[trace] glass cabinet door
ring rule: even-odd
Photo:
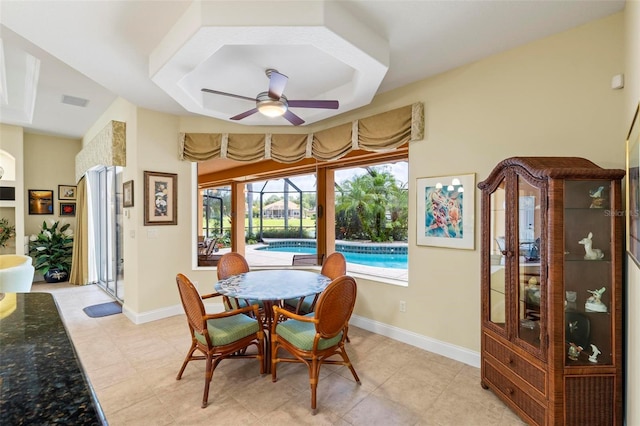
[[[500,327],[505,328],[506,318],[506,302],[505,298],[506,294],[506,257],[507,253],[506,248],[506,213],[505,181],[504,178],[500,184],[490,197],[491,205],[490,216],[491,240],[489,243],[491,248],[490,263],[490,288],[489,297],[490,315],[489,320]]]
[[[612,317],[612,252],[613,246],[612,239],[613,209],[610,195],[611,181],[587,180],[583,181],[574,180],[565,182],[564,206],[565,240],[564,275],[565,313],[565,365],[572,366],[602,364],[613,364],[612,349],[613,322]]]
[[[514,257],[514,263],[516,263],[518,285],[514,287],[518,290],[517,309],[519,322],[518,337],[536,348],[540,348],[541,340],[541,329],[540,325],[541,309],[541,303],[545,290],[541,281],[541,233],[542,229],[541,208],[541,190],[529,183],[518,175],[517,220],[517,228],[514,233],[517,240],[516,245],[518,252]]]

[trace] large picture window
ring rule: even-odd
[[[215,240],[216,248],[209,251],[208,261],[198,262],[198,266],[215,266],[217,258],[226,251],[238,251],[245,256],[251,267],[280,266],[297,266],[296,259],[305,258],[305,267],[320,263],[330,252],[339,251],[346,256],[348,273],[358,273],[402,281],[407,280],[408,190],[408,168],[407,155],[405,151],[392,155],[370,155],[360,160],[269,167],[263,163],[253,167],[237,166],[247,170],[223,171],[205,174],[207,178],[218,177],[207,182],[199,179],[199,195],[202,205],[199,215],[198,240],[199,260],[211,241]],[[204,170],[212,168],[210,164],[199,169],[198,176],[205,176]]]

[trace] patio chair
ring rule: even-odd
[[[200,254],[198,254],[198,266],[217,266],[221,255],[213,254],[219,251],[217,238],[212,238],[204,241],[204,248],[198,248],[203,252]]]
[[[331,253],[322,264],[322,267],[320,273],[328,277],[333,280],[338,277],[346,274],[346,261],[345,256],[338,252]],[[296,299],[287,299],[285,302],[285,307],[290,310],[298,314],[305,314],[313,312],[315,305],[319,295],[318,294]]]
[[[276,366],[279,362],[303,363],[308,367],[311,392],[311,408],[316,414],[316,393],[320,369],[323,364],[343,365],[348,367],[357,383],[362,384],[345,350],[345,341],[348,330],[348,323],[354,308],[357,290],[355,278],[346,275],[334,279],[319,297],[314,313],[304,316],[293,313],[277,306],[273,307],[275,317],[282,317],[286,321],[273,323],[271,333],[271,361],[272,381],[277,382]],[[278,357],[278,349],[284,349],[293,357]],[[328,359],[336,355],[340,356],[342,360]]]
[[[324,260],[324,254],[294,254],[292,260],[292,266],[309,266],[322,265]]]
[[[264,335],[263,326],[258,315],[258,307],[254,305],[234,310],[213,314],[206,314],[202,299],[221,295],[217,293],[200,296],[192,282],[184,274],[177,274],[176,280],[183,307],[187,317],[192,342],[188,353],[177,376],[177,380],[181,379],[187,365],[192,360],[206,360],[205,381],[203,398],[201,407],[205,408],[208,404],[209,389],[214,370],[223,359],[240,358],[257,358],[260,368],[260,374],[264,374]],[[246,350],[253,345],[257,346],[257,354],[247,354]],[[255,318],[244,315],[252,311]],[[195,351],[200,351],[203,355],[194,355]]]

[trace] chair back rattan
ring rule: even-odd
[[[217,267],[217,276],[219,280],[228,278],[230,276],[242,273],[249,272],[249,266],[245,258],[240,254],[236,252],[230,252],[226,253],[219,259]]]
[[[202,300],[197,290],[191,281],[184,274],[177,274],[176,280],[183,307],[185,311],[188,323],[192,333],[195,331],[201,334],[209,336],[206,332],[207,327],[206,322],[204,319],[206,313]]]
[[[357,286],[354,277],[343,275],[333,280],[322,293],[318,299],[315,308],[315,317],[318,321],[315,328],[322,338],[330,338],[335,336],[342,331],[347,329],[349,320],[352,314],[356,300]]]
[[[324,262],[321,269],[321,274],[326,276],[333,280],[337,278],[346,274],[346,261],[345,256],[338,252],[334,252],[327,257]]]

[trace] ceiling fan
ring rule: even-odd
[[[200,89],[202,92],[232,97],[255,102],[256,107],[229,118],[232,120],[240,120],[256,113],[259,112],[268,117],[275,117],[282,116],[291,123],[296,126],[305,123],[302,119],[291,111],[289,107],[307,108],[338,109],[340,103],[336,100],[290,100],[285,97],[283,92],[289,78],[274,69],[267,69],[266,74],[269,79],[269,86],[268,91],[259,93],[256,98],[252,98],[228,93],[205,88]]]

